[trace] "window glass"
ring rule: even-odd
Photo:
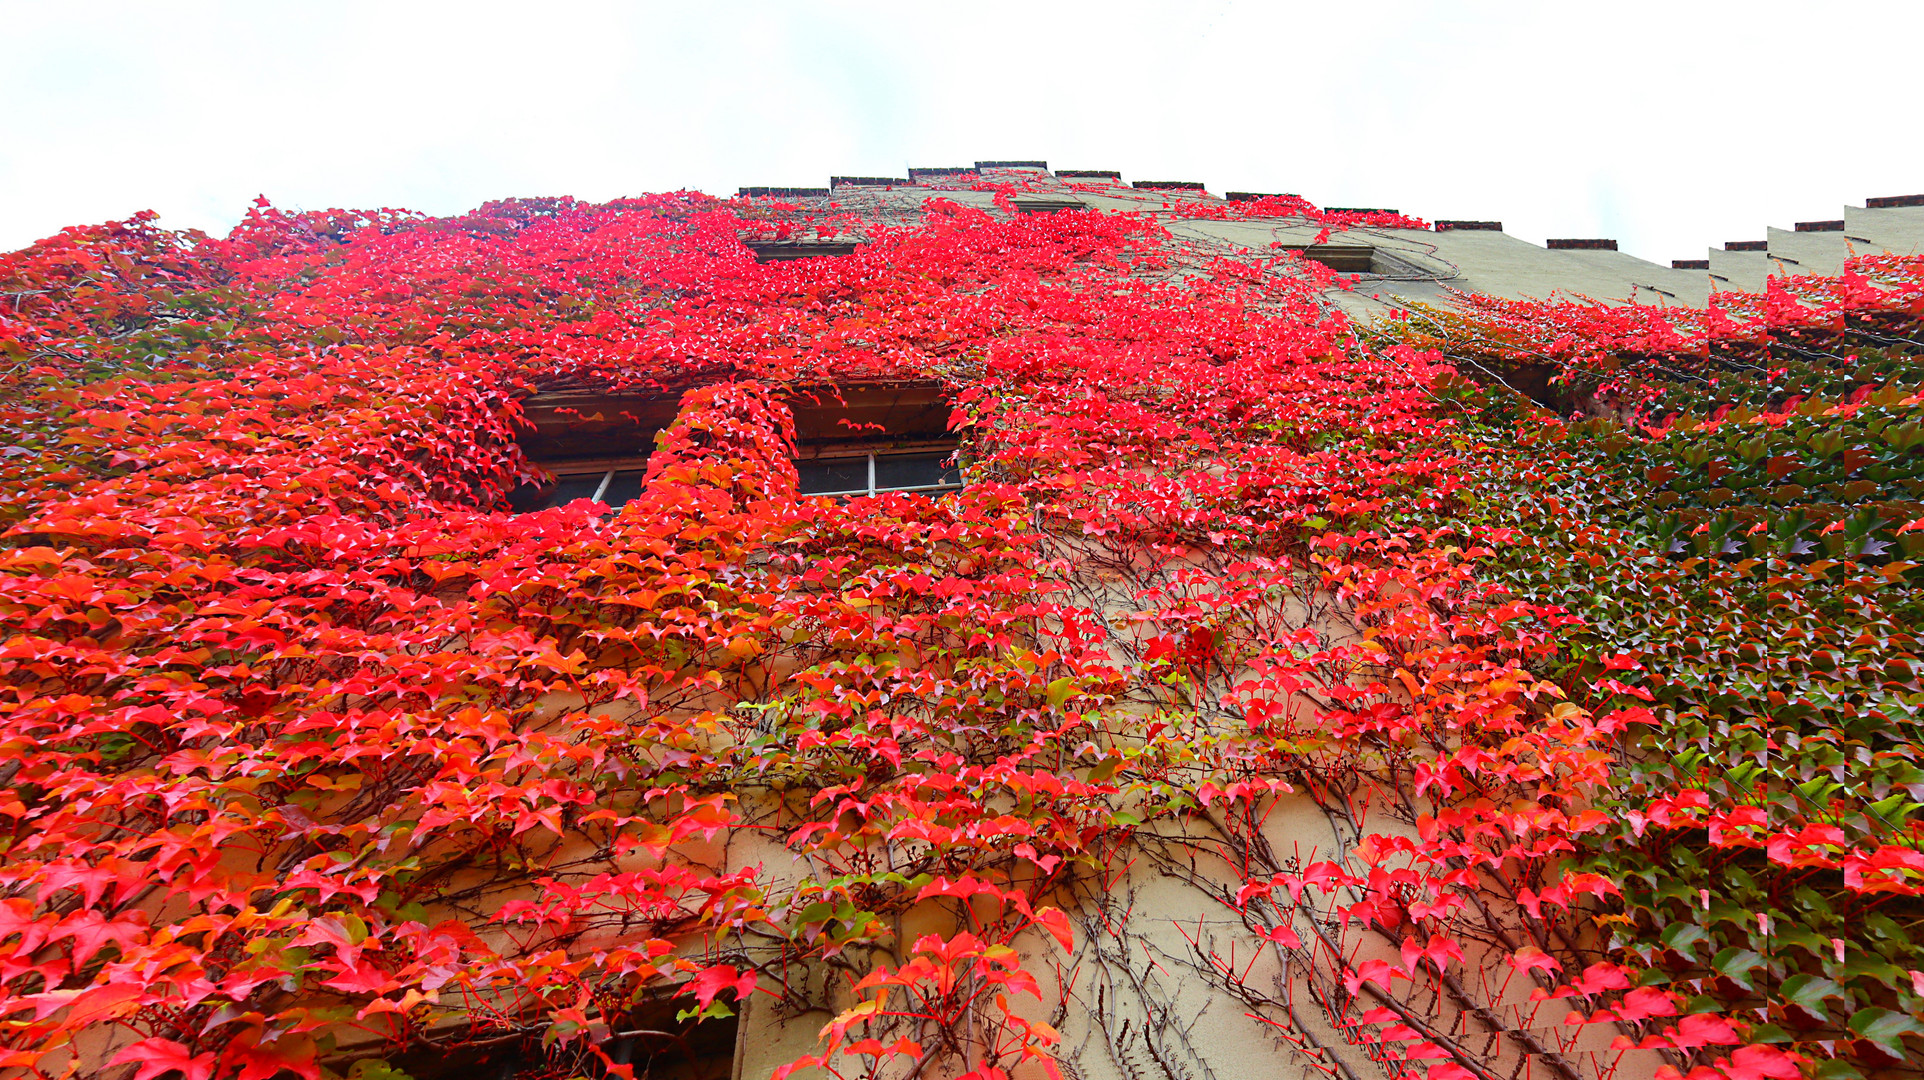
[[[614,472],[601,501],[610,507],[619,508],[638,497],[641,492],[646,474],[645,468],[644,469],[618,470]]]
[[[944,462],[950,455],[944,452],[886,455],[877,456],[875,462],[876,489],[881,490],[960,485],[959,471],[952,467],[945,467]]]
[[[868,488],[868,457],[805,460],[797,463],[800,493],[806,495],[851,492],[866,492]]]
[[[547,506],[560,506],[577,499],[592,498],[600,486],[605,474],[597,472],[592,474],[572,475],[559,477],[558,482],[547,502]]]

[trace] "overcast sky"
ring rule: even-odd
[[[387,2],[0,0],[0,251],[60,229],[154,208],[168,225],[225,231],[259,193],[288,208],[395,206],[448,214],[500,196],[567,195],[596,199],[685,187],[726,195],[742,185],[823,185],[830,174],[887,175],[984,159],[1045,159],[1056,168],[1119,168],[1127,179],[1201,180],[1212,190],[1294,191],[1323,205],[1389,207],[1427,217],[1498,219],[1518,237],[1612,237],[1643,258],[1701,257],[1707,245],[1764,237],[1764,227],[1835,216],[1868,196],[1924,193],[1918,62],[1924,7],[1918,0],[1837,4],[1750,2],[1261,2],[836,2]]]

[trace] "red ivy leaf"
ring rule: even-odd
[[[147,1080],[171,1071],[179,1071],[184,1080],[206,1080],[212,1074],[216,1059],[213,1053],[192,1054],[188,1047],[172,1040],[161,1038],[149,1038],[125,1047],[110,1063],[116,1065],[136,1061],[141,1063],[132,1080]]]
[[[693,994],[704,1010],[723,989],[734,989],[737,1001],[745,1000],[755,988],[757,980],[756,973],[752,971],[738,973],[737,969],[731,966],[716,966],[705,969],[688,984],[688,992]]]

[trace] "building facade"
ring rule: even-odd
[[[1855,567],[1850,604],[1893,659],[1864,701],[1907,701],[1905,611],[1866,616],[1877,583],[1908,590],[1906,513],[1921,453],[1904,281],[1798,298],[1771,316],[1784,340],[1697,350],[1751,373],[1776,345],[1899,374],[1787,398],[1765,372],[1759,405],[1651,437],[1733,436],[1729,456],[1624,465],[1618,429],[1563,422],[1393,328],[1485,298],[1571,297],[1699,314],[1717,292],[1838,269],[1854,253],[1914,254],[1924,206],[1903,198],[1665,268],[1588,239],[1528,245],[1489,222],[1443,221],[1017,161],[711,198],[684,193],[599,204],[513,199],[455,218],[258,211],[228,239],[173,236],[140,221],[72,232],[8,257],[6,523],[5,765],[5,1067],[21,1075],[547,1077],[1199,1080],[1251,1075],[1406,1078],[1780,1076],[1823,1055],[1900,1068],[1918,998],[1894,934],[1923,878],[1891,800],[1919,781],[1884,741],[1826,766],[1871,813],[1770,820],[1736,780],[1646,782],[1763,722],[1682,701],[1669,651],[1698,632],[1639,629],[1678,606],[1602,612],[1596,575],[1633,563],[1713,577],[1727,555]],[[1793,927],[1724,897],[1756,883],[1872,898],[1787,960]],[[1836,486],[1836,526],[1774,534],[1762,509]],[[1863,424],[1873,443],[1770,450],[1794,417]],[[1771,708],[1785,708],[1775,640],[1730,647]],[[1660,509],[1718,506],[1681,531]],[[1828,453],[1844,471],[1792,485]]]

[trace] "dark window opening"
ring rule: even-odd
[[[953,440],[949,428],[952,408],[938,383],[922,381],[876,381],[793,391],[784,398],[794,415],[797,443],[804,448],[816,448],[816,452],[806,456],[831,456],[836,449],[871,451],[908,448],[905,443]]]
[[[1050,213],[1067,210],[1086,209],[1086,204],[1078,200],[1038,198],[1024,199],[1018,198],[1013,200],[1014,209],[1021,214],[1029,214]]]
[[[1308,246],[1288,246],[1285,250],[1301,252],[1304,258],[1321,263],[1332,270],[1343,273],[1368,273],[1372,271],[1374,252],[1373,247],[1362,245],[1312,245]]]
[[[745,245],[754,253],[758,263],[765,263],[823,257],[850,255],[854,252],[857,245],[852,242],[804,241],[745,241]]]
[[[701,1020],[676,1020],[676,1013],[695,1007],[686,997],[645,1005],[631,1013],[630,1035],[617,1034],[607,1051],[617,1064],[630,1064],[635,1076],[659,1080],[730,1080],[734,1076],[741,1035],[739,1015]]]
[[[738,1016],[678,1020],[677,1013],[687,1011],[693,1003],[686,997],[650,1001],[630,1011],[600,1047],[617,1065],[629,1065],[634,1076],[658,1080],[732,1080],[740,1050],[741,1026]],[[563,1077],[601,1078],[611,1076],[599,1058],[585,1048],[563,1044],[544,1048],[538,1039],[486,1046],[459,1046],[406,1052],[389,1059],[389,1064],[417,1080],[551,1080]]]
[[[613,467],[607,468],[589,467],[589,471],[571,471],[584,467],[579,465],[563,465],[556,469],[554,480],[549,483],[525,485],[511,494],[510,500],[516,510],[522,512],[563,505],[582,499],[598,502],[609,510],[619,509],[639,496],[644,486],[646,461],[632,461],[627,468]]]

